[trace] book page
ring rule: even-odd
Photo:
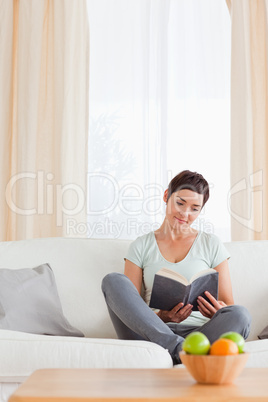
[[[207,269],[200,271],[191,277],[190,281],[188,282],[191,283],[196,279],[199,277],[200,277],[210,274],[217,272],[215,269],[210,268],[208,269]]]
[[[161,275],[161,276],[169,278],[184,284],[184,285],[188,285],[189,283],[189,282],[183,275],[179,274],[179,273],[167,268],[163,268],[157,272],[156,275]]]

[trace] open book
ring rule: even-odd
[[[170,310],[182,301],[185,305],[189,303],[193,305],[193,311],[198,311],[197,305],[197,297],[200,296],[204,297],[208,301],[209,301],[203,292],[208,291],[217,299],[218,297],[218,272],[213,269],[206,269],[201,271],[196,274],[188,281],[185,277],[178,273],[167,268],[163,268],[157,272],[154,279],[151,297],[149,305],[150,307],[164,310]]]

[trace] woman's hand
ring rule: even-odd
[[[173,322],[178,323],[183,321],[191,314],[193,305],[187,304],[185,307],[183,303],[179,303],[171,310],[170,311],[160,310],[157,314],[165,323],[168,322]]]
[[[205,294],[211,302],[211,304],[207,301],[201,296],[199,296],[197,300],[198,304],[198,308],[201,314],[206,317],[208,318],[212,318],[215,313],[220,309],[227,306],[227,304],[222,301],[219,301],[214,298],[207,290]]]

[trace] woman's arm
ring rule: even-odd
[[[232,287],[231,283],[228,260],[226,260],[214,268],[219,274],[219,284],[218,301],[208,292],[206,292],[206,295],[211,302],[211,303],[207,302],[203,297],[199,296],[198,299],[198,306],[199,310],[203,316],[210,318],[220,309],[226,306],[234,303],[232,291]]]
[[[218,299],[224,302],[228,305],[234,304],[233,296],[232,291],[232,287],[229,269],[228,259],[219,264],[217,267],[213,268],[219,273],[219,290]]]
[[[138,266],[130,261],[126,259],[125,262],[125,266],[124,273],[131,281],[137,289],[139,293],[140,294],[141,294],[142,284],[142,278],[143,276],[142,269]]]

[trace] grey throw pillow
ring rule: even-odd
[[[266,326],[258,336],[259,339],[268,339],[268,326]]]
[[[11,269],[0,269],[0,329],[12,330],[38,334],[64,336],[74,336],[81,337],[85,335],[82,332],[72,326],[64,316],[55,281],[53,272],[49,264],[43,264],[35,268]]]

